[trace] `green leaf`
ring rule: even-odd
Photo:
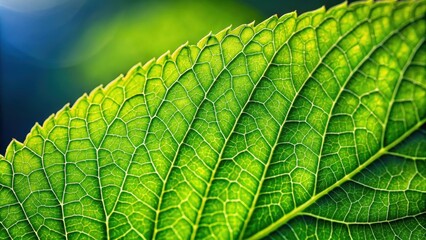
[[[72,107],[67,106],[47,119],[42,126],[36,125],[23,144],[13,140],[0,163],[0,238],[157,238],[188,239],[221,238],[357,238],[423,238],[426,233],[426,61],[426,0],[403,2],[366,2],[338,6],[327,11],[323,8],[297,17],[293,12],[279,18],[275,16],[257,25],[244,25],[207,36],[196,45],[184,45],[172,54],[167,54],[142,66],[137,64],[125,77],[119,77],[104,88],[100,87],[79,99]]]

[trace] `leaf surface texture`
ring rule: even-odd
[[[126,75],[81,97],[72,107],[67,106],[47,119],[42,126],[36,125],[23,143],[13,141],[0,161],[0,238],[70,238],[208,239],[267,238],[352,238],[385,239],[395,235],[401,238],[420,238],[426,234],[426,47],[424,41],[426,34],[426,1],[365,3],[338,6],[326,11],[324,8],[297,16],[294,12],[280,17],[274,16],[258,25],[250,24],[208,35],[196,45],[184,45],[172,54],[168,53],[144,65],[137,65]]]

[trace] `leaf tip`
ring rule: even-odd
[[[142,68],[144,71],[148,71],[152,66],[154,64],[155,64],[156,59],[155,57],[151,59],[145,63],[142,67]]]
[[[32,128],[30,132],[34,132],[38,134],[40,134],[42,130],[41,127],[42,129],[42,127],[39,122],[36,122]],[[54,117],[54,114],[52,114],[44,121],[46,122],[50,120]]]
[[[96,95],[100,93],[102,94],[104,88],[103,84],[102,84],[98,86],[91,91],[90,92],[89,94],[85,93],[83,96],[83,97],[93,99]],[[116,79],[107,85],[107,87],[113,82],[117,80],[117,77]],[[73,105],[77,105],[77,104],[78,100],[75,104]]]
[[[82,102],[86,101],[88,97],[89,97],[87,93],[83,93],[83,95],[74,102],[70,108],[71,108],[71,110],[75,108],[77,106]],[[98,88],[102,86],[101,84],[100,86],[96,87]]]
[[[347,8],[348,4],[348,2],[346,1],[343,2],[334,6],[329,9],[330,12],[335,11],[333,10],[343,9]]]
[[[324,5],[322,6],[316,10],[315,11],[315,12],[319,12],[322,13],[326,12],[326,8]]]
[[[171,55],[171,59],[176,60],[179,54],[182,50],[184,48],[188,46],[189,42],[188,41],[186,42],[177,48]],[[156,63],[160,63],[162,62],[158,62]]]
[[[136,64],[125,74],[125,76],[123,78],[124,81],[128,81],[130,79],[143,67],[141,63],[140,62]]]
[[[64,114],[70,111],[70,103],[66,103],[55,115],[55,120]]]
[[[17,148],[20,148],[24,145],[16,139],[14,138],[13,137],[6,150],[4,158],[6,159],[10,159],[11,160],[15,154],[17,150],[20,150]]]
[[[289,18],[297,18],[297,11],[294,11],[284,14],[280,17],[279,18],[278,20],[282,22],[283,21]]]
[[[231,30],[232,26],[233,25],[229,25],[229,26],[215,34],[214,35],[219,42],[223,40],[223,39],[228,33]]]
[[[158,58],[156,62],[156,63],[160,64],[164,64],[165,62],[171,58],[170,50],[169,50],[163,54],[159,57]],[[189,43],[185,43],[186,45]]]
[[[211,31],[200,40],[199,40],[197,44],[196,45],[197,47],[201,49],[205,47],[207,44],[209,39],[212,35],[212,31]]]

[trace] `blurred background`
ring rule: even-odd
[[[159,56],[168,50],[173,51],[187,40],[192,45],[211,31],[214,33],[230,25],[236,26],[254,21],[259,22],[274,14],[280,15],[295,10],[299,13],[316,9],[324,5],[330,7],[343,1],[341,0],[321,1],[317,0],[301,1],[273,0],[199,0],[195,1],[185,0],[142,1],[130,0],[114,0],[108,1],[90,0],[0,0],[0,153],[3,154],[9,142],[14,138],[22,142],[36,121],[42,123],[51,114],[56,112],[68,102],[72,103],[85,92],[89,92],[95,87],[101,84],[106,84],[121,74],[125,74],[132,66],[139,62],[144,63],[150,59]]]

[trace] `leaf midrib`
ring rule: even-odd
[[[377,224],[390,223],[402,220],[409,218],[415,218],[423,215],[426,213],[419,213],[396,218],[389,220],[383,220],[367,222],[366,222],[345,221],[333,219],[325,217],[310,213],[303,212],[298,216],[305,216],[314,218],[330,222],[335,223],[347,225],[368,225]]]
[[[322,134],[322,142],[320,152],[318,156],[318,160],[316,176],[314,190],[313,194],[316,195],[317,181],[318,175],[318,171],[320,164],[319,162],[322,155],[326,135],[329,123],[331,119],[331,115],[341,94],[344,90],[346,86],[349,82],[354,73],[360,69],[364,64],[369,57],[376,52],[376,51],[382,44],[386,42],[402,29],[408,26],[419,19],[415,19],[404,24],[397,29],[389,33],[387,37],[383,39],[380,43],[376,43],[361,61],[351,71],[343,85],[339,85],[339,92],[333,100],[333,104],[329,111],[326,125]],[[278,140],[280,136],[287,119],[288,112],[285,119],[281,126],[278,134],[273,148],[271,152],[267,163],[264,170],[260,183],[249,212],[240,235],[240,239],[243,239],[248,224],[254,211],[255,205],[263,184],[273,153],[278,143]],[[401,71],[400,78],[399,78],[393,93],[392,98],[389,104],[387,118],[390,112],[393,105],[393,100],[401,82],[406,69],[410,64],[412,59],[415,55],[418,49],[422,44],[424,40],[420,40],[418,45],[413,50],[411,56],[408,58],[404,67]],[[315,72],[318,67],[322,62],[322,61],[338,44],[346,35],[352,32],[363,23],[367,21],[360,21],[360,23],[339,38],[330,48],[319,61],[318,65],[314,69],[311,74]],[[299,93],[303,89],[303,85],[295,96],[288,111],[290,112],[292,106]],[[383,134],[383,139],[384,137],[386,128],[385,124]],[[304,84],[308,82],[309,78],[308,77]]]
[[[382,147],[376,154],[371,157],[366,161],[351,172],[326,189],[315,195],[306,202],[296,208],[273,223],[267,227],[248,238],[249,239],[259,239],[264,238],[295,217],[302,214],[304,210],[310,206],[314,203],[320,198],[327,194],[334,189],[340,186],[346,182],[373,162],[382,156],[386,154],[394,147],[403,141],[418,129],[424,124],[426,123],[426,118],[424,118],[394,141],[385,147]]]
[[[295,95],[291,103],[287,113],[278,133],[275,143],[271,150],[271,156],[277,144],[277,142],[290,111],[298,95],[310,78],[312,74],[316,71],[321,64],[322,59],[326,57],[337,45],[343,38],[349,34],[355,29],[361,25],[361,24],[367,22],[364,20],[359,22],[351,29],[344,34],[323,54],[320,58],[316,66],[310,71],[309,75],[304,82],[298,91],[296,91]],[[191,239],[195,239],[198,227],[202,217],[202,212],[204,211],[204,207],[207,201],[209,191],[213,181],[224,151],[229,140],[240,118],[238,118],[235,122],[234,126],[226,140],[222,149],[219,155],[219,159],[217,164],[216,164],[208,185],[205,196],[203,199],[202,204],[197,215],[197,220],[194,226],[194,230]],[[288,43],[297,33],[307,29],[306,27],[296,31],[290,36],[274,54],[267,66],[260,79],[258,83],[259,84],[269,68],[280,48]],[[248,221],[244,223],[243,229],[240,236],[243,237],[247,225],[250,219],[251,215],[251,209],[247,218]],[[244,110],[251,99],[252,94],[256,91],[256,86],[246,103],[242,109]],[[266,169],[268,168],[270,161],[268,158],[268,163],[265,167],[264,173],[266,173]],[[257,200],[258,192],[253,200],[254,204]],[[260,186],[257,191],[262,188]],[[263,180],[264,178],[263,173],[262,178]],[[262,183],[259,184],[262,185]]]

